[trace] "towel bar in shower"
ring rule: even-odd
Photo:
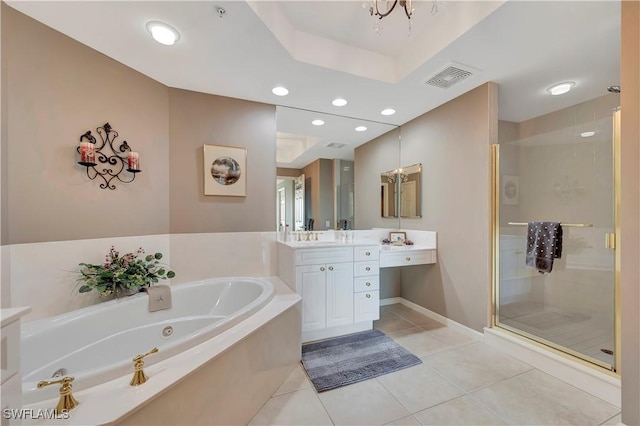
[[[566,227],[593,227],[593,224],[585,223],[561,223],[561,226]],[[508,225],[523,226],[527,226],[528,224],[529,223],[512,222],[508,222]]]

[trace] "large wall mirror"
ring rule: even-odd
[[[380,185],[377,179],[364,178],[359,181],[355,171],[360,167],[360,175],[373,167],[365,157],[357,164],[355,149],[383,135],[397,142],[393,149],[399,153],[399,128],[394,125],[287,107],[277,106],[277,203],[276,226],[278,230],[288,226],[293,231],[339,229],[367,229],[367,220],[359,222],[356,214],[358,198],[356,191],[370,191],[372,196],[376,194]],[[399,155],[394,153],[393,158],[386,154],[386,161],[392,161],[391,167],[398,168]]]

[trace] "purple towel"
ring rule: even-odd
[[[535,268],[541,273],[551,273],[553,266],[553,262],[555,258],[560,258],[562,250],[562,228],[560,222],[528,222],[527,232],[526,266]]]

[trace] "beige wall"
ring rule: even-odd
[[[411,229],[438,231],[438,261],[435,265],[401,268],[401,291],[398,295],[397,277],[391,277],[385,282],[387,297],[400,296],[478,331],[487,325],[488,305],[477,301],[489,300],[489,222],[490,177],[489,145],[496,142],[489,136],[496,134],[497,87],[489,82],[411,121],[400,128],[357,148],[355,153],[356,215],[355,220],[359,228],[386,227],[407,229],[407,238],[411,238]],[[423,168],[421,187],[422,217],[414,219],[380,218],[380,192],[371,190],[371,182],[380,182],[380,173],[422,162]]]
[[[111,236],[161,234],[169,231],[169,204],[167,164],[168,160],[168,92],[165,86],[21,14],[3,3],[2,26],[3,78],[7,87],[2,96],[6,101],[3,113],[3,153],[7,159],[4,167],[2,217],[3,225],[2,244],[10,244],[30,242],[95,238]],[[120,133],[119,141],[128,141],[131,147],[140,153],[142,171],[131,184],[116,183],[117,190],[98,189],[98,180],[91,182],[86,176],[85,168],[76,164],[79,136],[89,129],[96,135],[96,128],[107,122]]]
[[[399,218],[381,218],[380,174],[401,167],[400,160],[400,142],[401,132],[399,127],[389,132],[355,149],[354,180],[354,198],[355,224],[357,229],[386,228],[399,229]]]
[[[636,1],[622,1],[621,95],[621,142],[621,218],[621,325],[622,357],[621,361],[622,373],[622,423],[629,425],[640,425],[640,347],[640,195],[639,191],[640,171],[640,96],[640,3]]]
[[[297,177],[304,173],[302,169],[283,168],[277,167],[276,172],[277,176],[282,177]]]
[[[322,230],[333,229],[335,226],[333,218],[334,214],[333,173],[333,167],[332,160],[326,159],[319,159],[305,166],[303,170],[305,177],[305,198],[310,199],[310,204],[305,203],[305,225],[308,218],[314,218],[314,230]],[[330,226],[326,226],[326,220],[329,220]]]
[[[6,105],[6,97],[2,95],[6,92],[6,82],[4,78],[5,74],[2,69],[5,67],[0,66],[0,157],[0,206],[5,205],[5,196],[6,192],[3,185],[6,181],[5,173],[7,169],[5,161],[6,157],[3,152],[4,145],[1,141],[6,140],[7,127],[6,122],[6,118],[4,112]],[[8,265],[9,260],[5,252],[4,247],[0,247],[0,282],[9,282],[8,275],[9,270],[5,263]],[[10,307],[11,303],[11,294],[9,285],[2,285],[0,295],[0,308]],[[0,58],[2,58],[2,12],[4,9],[0,4]],[[2,240],[2,234],[4,230],[5,221],[0,218],[0,243]],[[2,212],[0,208],[0,216]]]
[[[438,232],[438,261],[435,265],[406,268],[402,272],[402,297],[478,331],[487,325],[488,304],[477,302],[489,300],[490,231],[490,201],[490,144],[498,142],[490,139],[497,124],[497,85],[487,83],[425,114],[402,126],[401,161],[402,166],[423,163],[422,186],[422,218],[416,219],[401,218],[401,228],[406,229],[429,230]],[[408,230],[407,238],[412,238]]]
[[[171,219],[170,233],[261,231],[275,231],[276,157],[276,131],[275,106],[230,98],[177,89],[170,89],[170,159],[169,163],[171,203],[170,215]],[[204,196],[203,144],[243,147],[247,149],[247,197]]]

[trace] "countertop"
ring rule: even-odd
[[[285,245],[293,249],[321,248],[338,247],[376,246],[378,246],[380,251],[399,251],[422,250],[435,250],[436,246],[431,246],[419,244],[411,245],[403,245],[399,246],[388,244],[381,244],[380,242],[372,240],[360,240],[356,239],[347,242],[335,240],[302,241],[278,241],[278,243]]]
[[[0,326],[3,327],[17,320],[21,317],[27,314],[31,311],[31,307],[18,307],[14,308],[1,308],[1,321]]]

